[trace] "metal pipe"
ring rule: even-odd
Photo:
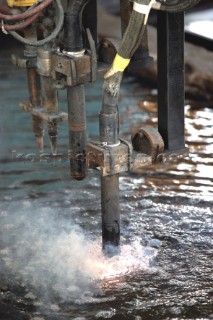
[[[112,175],[101,177],[101,196],[102,218],[102,244],[103,252],[107,255],[111,256],[119,253],[120,237],[120,217],[119,194],[119,174]],[[111,146],[119,143],[119,124],[118,120],[117,99],[119,98],[111,96],[108,92],[104,91],[102,109],[100,113],[99,119],[99,123],[100,141],[105,144]],[[113,159],[111,158],[110,161],[113,166]],[[114,157],[111,152],[110,157]]]
[[[53,85],[53,79],[50,77],[46,76],[42,76],[42,84],[44,93],[45,107],[47,113],[50,114],[58,114],[58,94],[57,90]],[[51,147],[52,154],[55,155],[57,154],[57,145],[58,129],[58,125],[56,121],[50,121],[47,123],[48,127],[48,134],[50,139]]]
[[[119,131],[118,114],[117,101],[118,97],[111,96],[110,94],[105,91],[103,97],[102,105],[102,109],[99,115],[99,138],[101,142],[109,145],[113,145],[118,143],[119,141]]]
[[[51,76],[51,61],[52,49],[50,48],[45,48],[47,49],[42,49],[38,50],[37,64],[37,68],[42,80],[42,86],[44,94],[44,103],[46,111],[49,114],[58,114],[58,92],[54,85],[54,81]],[[51,150],[53,155],[57,154],[57,146],[58,126],[57,121],[51,120],[53,121],[48,121],[47,126],[48,124],[48,133],[50,140],[51,146]]]
[[[85,178],[87,172],[86,163],[86,121],[85,100],[84,85],[79,85],[71,87],[67,87],[68,111],[69,135],[70,168],[72,177],[77,180],[81,180]]]
[[[84,86],[82,83],[81,85],[71,86],[73,87],[68,86],[67,89],[68,111],[69,135],[70,168],[72,177],[77,180],[81,180],[85,178],[87,172],[86,161],[86,122],[85,99]],[[64,26],[64,51],[72,57],[72,54],[76,52],[83,52],[84,47],[83,38],[83,30],[81,18],[81,13],[88,0],[68,0],[67,11],[65,15]]]
[[[103,250],[106,255],[114,255],[119,253],[120,237],[120,218],[119,195],[119,174],[114,174],[116,175],[101,177],[101,196],[102,218],[102,246]]]
[[[27,74],[28,86],[30,105],[33,109],[35,107],[37,108],[42,107],[42,102],[41,87],[40,78],[35,67],[28,67],[27,70]],[[43,151],[43,135],[44,131],[42,121],[38,116],[32,115],[33,129],[36,139],[39,151]],[[31,59],[37,56],[37,49],[33,47],[26,45],[25,47],[24,54],[28,59]],[[25,29],[25,38],[28,39],[36,39],[37,37],[35,25],[33,25],[30,27]]]
[[[38,74],[36,70],[36,68],[28,68],[27,71],[28,87],[29,93],[30,105],[33,107],[41,107],[42,105],[41,88],[40,79]],[[35,135],[39,151],[43,152],[43,135],[44,131],[42,121],[38,116],[32,115],[33,129],[33,131]]]

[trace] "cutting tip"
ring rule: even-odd
[[[36,139],[39,151],[42,152],[43,152],[43,137],[36,137]]]
[[[50,137],[50,142],[52,155],[57,155],[57,137],[52,137],[54,136]]]

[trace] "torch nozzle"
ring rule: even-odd
[[[42,152],[43,152],[43,136],[38,136],[40,137],[36,137],[36,139],[39,151]]]
[[[43,120],[39,117],[34,115],[32,116],[33,126],[33,131],[35,135],[39,151],[42,152],[43,150],[43,137],[44,131],[42,121]]]
[[[53,122],[52,123],[48,123],[48,132],[50,140],[51,150],[52,154],[55,155],[57,154],[57,142],[58,132],[58,128],[57,123]]]

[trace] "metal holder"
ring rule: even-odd
[[[132,138],[131,142],[119,138],[119,117],[116,98],[110,96],[105,92],[101,111],[99,115],[99,142],[86,143],[86,118],[84,85],[89,82],[93,82],[108,69],[114,57],[118,47],[118,42],[112,39],[105,39],[99,47],[99,57],[101,61],[97,61],[97,26],[96,1],[87,4],[83,19],[86,29],[86,41],[80,33],[77,43],[74,43],[74,34],[77,29],[70,33],[69,26],[71,22],[73,2],[70,2],[69,12],[66,16],[65,30],[70,37],[66,42],[64,50],[53,51],[49,48],[41,50],[37,53],[30,48],[26,46],[24,58],[12,56],[13,63],[21,67],[27,68],[30,99],[29,103],[22,103],[21,108],[31,113],[33,118],[34,131],[41,150],[43,133],[42,120],[47,121],[49,134],[51,141],[52,153],[56,154],[56,141],[58,133],[58,121],[68,121],[69,131],[69,149],[71,176],[78,181],[86,177],[87,168],[99,170],[101,183],[102,229],[103,249],[105,253],[111,255],[119,252],[120,238],[119,178],[119,174],[123,172],[140,172],[145,167],[160,160],[159,155],[167,154],[174,152],[182,154],[187,151],[184,142],[184,74],[183,47],[184,39],[183,35],[184,13],[174,13],[158,12],[158,19],[158,130],[147,126],[140,129]],[[129,69],[152,65],[152,59],[149,55],[147,33],[146,33]],[[124,33],[132,9],[129,0],[120,0],[121,6],[121,16],[122,30]],[[67,88],[68,113],[58,111],[58,105],[57,90]],[[43,84],[44,102],[42,102],[41,96],[40,77]],[[35,33],[26,33],[27,37],[35,37]],[[95,19],[88,18],[91,13],[93,17],[95,11]],[[112,246],[116,250],[111,250]]]

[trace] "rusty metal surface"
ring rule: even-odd
[[[31,68],[36,67],[37,63],[37,61],[36,57],[32,58],[28,58],[23,55],[12,54],[11,56],[11,60],[12,64],[13,64],[18,67],[23,68]]]
[[[162,153],[164,150],[164,144],[163,140],[158,131],[154,128],[150,126],[144,126],[144,127],[139,129],[139,130],[132,138],[132,142],[134,150],[142,152],[151,156],[152,160],[153,163],[157,161],[157,159],[158,155]]]
[[[93,38],[92,37],[91,33],[89,28],[86,29],[88,41],[90,49],[91,68],[91,82],[93,82],[97,80],[97,57],[96,48],[96,44]]]
[[[120,216],[119,193],[119,174],[115,174],[112,176],[107,176],[101,177],[101,196],[102,218],[102,245],[105,255],[112,256],[119,253],[120,249],[119,247],[120,243]],[[113,250],[112,248],[113,245]]]
[[[29,102],[23,102],[19,104],[20,108],[25,111],[30,112],[34,115],[39,117],[44,120],[48,122],[55,121],[59,122],[63,121],[67,121],[68,119],[68,114],[65,112],[60,112],[57,114],[51,114],[47,113],[45,109],[43,108],[31,108]]]
[[[52,54],[51,50],[38,50],[37,57],[37,68],[40,75],[45,76],[50,76],[51,74],[52,65],[51,60],[51,54]]]
[[[118,146],[105,146],[98,143],[87,143],[87,164],[88,168],[93,169],[100,167],[100,173],[102,176],[106,176],[129,171],[134,172],[139,172],[143,168],[151,164],[151,157],[146,154],[138,152],[132,152],[130,148],[131,144],[126,141],[122,140]]]
[[[87,146],[87,158],[88,166],[89,168],[93,168],[100,167],[100,173],[102,176],[113,175],[119,173],[128,171],[129,167],[129,156],[128,147],[124,144],[120,143],[120,145],[113,147],[108,146],[104,146],[99,143],[96,144],[92,143],[88,143]]]
[[[45,108],[47,113],[52,114],[58,114],[58,94],[57,90],[54,86],[53,79],[50,77],[46,76],[42,76],[42,85],[44,93],[44,102]]]
[[[63,53],[54,53],[52,56],[52,73],[53,79],[57,80],[58,78],[60,79],[62,75],[66,78],[66,82],[68,86],[70,86],[85,83],[90,81],[91,75],[90,76],[91,70],[91,60],[89,55],[82,55],[84,56],[78,58],[74,57],[66,57],[68,56],[61,54]]]
[[[40,78],[36,70],[36,68],[27,68],[28,92],[29,90],[29,109],[31,112],[32,108],[36,107],[40,109],[42,102],[41,89]],[[35,115],[32,114],[33,131],[35,135],[38,147],[41,152],[43,149],[43,136],[44,130],[42,122],[42,120],[39,116]]]
[[[77,86],[71,87],[67,86],[67,92],[68,114],[69,138],[70,161],[70,165],[71,173],[72,177],[77,180],[81,180],[85,178],[87,172],[86,163],[86,119],[85,100],[85,96],[84,85],[82,84]]]
[[[42,105],[41,86],[40,82],[40,78],[35,68],[28,68],[27,71],[27,76],[29,93],[29,97],[30,103],[32,107],[39,107]]]

